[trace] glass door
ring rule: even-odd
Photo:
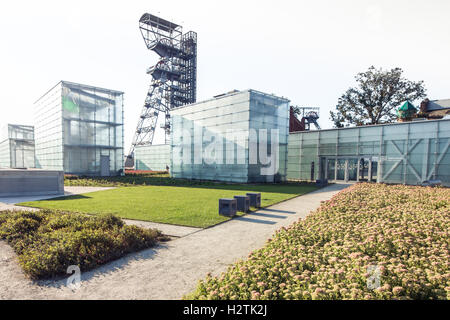
[[[372,159],[371,162],[371,168],[370,181],[377,182],[378,173],[378,161]]]
[[[359,181],[369,181],[369,171],[370,159],[366,158],[361,158],[359,163],[360,165],[359,169],[359,173],[360,177],[359,176]]]
[[[345,176],[346,170],[346,160],[344,159],[338,159],[337,162],[337,169],[336,167],[337,173],[336,180],[345,180],[346,174]]]
[[[351,158],[353,159],[348,159],[348,180],[351,181],[357,181],[358,174],[358,170],[359,160],[355,158]]]
[[[330,180],[335,180],[335,171],[336,159],[332,158],[328,159],[327,160],[327,179]]]

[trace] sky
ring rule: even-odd
[[[0,123],[33,124],[33,103],[61,80],[81,83],[125,92],[125,153],[129,148],[151,79],[144,71],[158,61],[158,55],[146,49],[138,27],[139,18],[147,12],[182,25],[184,33],[191,30],[198,32],[198,101],[209,99],[215,95],[233,90],[253,89],[289,98],[294,105],[320,108],[319,124],[324,128],[332,128],[328,113],[334,109],[340,96],[350,87],[355,85],[355,75],[368,69],[371,65],[385,69],[401,67],[405,77],[414,81],[423,80],[430,100],[450,98],[450,1],[446,0],[356,0],[276,1],[254,0],[200,1],[193,0],[149,1],[131,0],[23,1],[0,1]],[[160,131],[155,139],[160,142],[163,136]]]

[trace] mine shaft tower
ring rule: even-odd
[[[129,154],[127,159],[132,159],[134,155],[135,146],[152,145],[159,116],[164,118],[159,126],[165,130],[165,142],[168,143],[170,138],[170,110],[188,104],[196,102],[197,51],[197,34],[192,31],[183,34],[181,26],[150,14],[146,13],[139,19],[139,27],[147,48],[157,53],[160,58],[157,64],[147,69],[147,74],[151,75],[152,79],[138,123]]]

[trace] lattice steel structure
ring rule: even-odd
[[[151,75],[152,79],[138,123],[129,154],[128,159],[133,159],[135,146],[152,145],[159,115],[164,115],[164,121],[160,126],[165,132],[165,142],[169,144],[170,134],[170,110],[188,104],[196,102],[197,33],[190,31],[184,34],[181,26],[153,15],[146,13],[139,19],[139,27],[147,48],[157,53],[160,58],[156,65],[147,69],[147,74]]]
[[[316,107],[294,107],[298,112],[299,116],[302,116],[301,121],[303,122],[304,121],[305,126],[305,130],[307,131],[311,130],[311,126],[313,123],[317,130],[321,130],[320,126],[317,121],[319,118],[319,114],[320,108]]]

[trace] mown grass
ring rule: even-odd
[[[6,211],[0,212],[0,239],[6,240],[18,255],[20,265],[28,276],[33,279],[48,278],[65,274],[69,266],[76,265],[83,271],[89,270],[107,262],[117,259],[129,253],[134,252],[153,246],[160,240],[168,240],[159,231],[152,229],[144,229],[134,226],[125,226],[121,219],[110,215],[95,217],[79,214],[68,213],[45,210],[36,212],[22,211]]]
[[[185,298],[192,299],[311,299],[315,300],[344,299],[450,299],[450,275],[449,242],[450,218],[450,189],[362,183],[352,186],[322,204],[318,210],[287,228],[283,228],[262,248],[251,253],[247,259],[236,263],[218,277],[208,276],[198,284],[197,290]]]
[[[79,212],[93,214],[101,214],[110,213],[123,218],[205,228],[230,219],[218,215],[218,198],[231,198],[235,195],[243,195],[247,192],[261,192],[262,206],[268,206],[317,189],[313,184],[278,184],[254,185],[222,184],[212,183],[207,186],[198,185],[189,187],[153,186],[122,187],[115,189],[90,193],[82,195],[63,197],[47,200],[20,203],[19,205],[40,208],[55,209],[73,212]]]

